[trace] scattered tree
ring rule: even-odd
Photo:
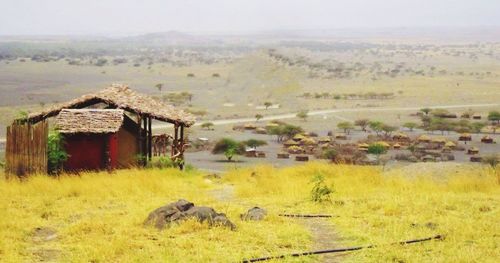
[[[423,108],[419,110],[424,113],[426,115],[427,115],[433,110],[429,108]]]
[[[267,142],[263,140],[251,139],[244,141],[243,144],[251,148],[255,148],[255,149],[260,146],[267,145]]]
[[[369,124],[370,129],[374,131],[376,131],[374,132],[378,135],[380,135],[378,134],[384,130],[382,129],[384,124],[382,122],[378,121],[371,121]]]
[[[206,123],[202,123],[201,126],[202,128],[208,130],[212,130],[214,125],[212,122],[204,122]]]
[[[163,85],[164,84],[159,83],[154,86],[159,90],[157,91],[161,92],[162,91]]]
[[[410,130],[411,133],[417,126],[418,128],[418,124],[413,122],[408,122],[404,124],[403,123],[403,127],[404,127]]]
[[[351,129],[355,128],[354,127],[354,126],[351,122],[345,121],[346,122],[341,122],[337,124],[337,126],[338,128],[343,130],[345,132],[343,133],[349,134]]]
[[[487,126],[487,123],[481,122],[474,122],[471,124],[471,128],[474,133],[480,133],[483,128]]]
[[[271,102],[264,102],[264,105],[266,110],[273,105]]]
[[[490,111],[488,115],[488,120],[492,122],[496,122],[496,124],[500,124],[500,112],[498,111]]]
[[[371,122],[367,119],[359,119],[354,122],[355,125],[360,127],[362,130],[362,131],[366,132],[366,128],[369,124]]]
[[[264,116],[260,114],[257,114],[255,115],[256,121],[257,122],[264,117]]]
[[[306,110],[302,110],[300,111],[296,114],[296,118],[297,117],[303,120],[303,121],[307,121],[306,120],[308,116],[308,111]]]
[[[245,149],[245,146],[241,143],[229,138],[222,138],[217,142],[212,150],[213,155],[214,154],[218,154],[223,153],[228,160],[229,161],[231,161],[234,156],[240,154],[244,153]]]
[[[398,127],[385,124],[383,124],[381,128],[382,128],[382,132],[383,131],[385,136],[387,137],[391,135],[391,133],[399,129],[398,128]]]

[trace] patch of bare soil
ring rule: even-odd
[[[325,250],[330,249],[339,248],[338,242],[340,239],[332,224],[328,220],[324,218],[297,218],[293,220],[301,220],[304,226],[312,233],[313,237],[313,245],[312,250],[316,251],[319,250]],[[323,254],[319,256],[319,261],[322,262],[335,263],[340,262],[345,253],[332,253],[328,254]]]
[[[54,241],[58,240],[58,234],[56,230],[52,228],[48,227],[36,227],[31,234],[31,238],[34,245],[28,250],[34,257],[34,259],[40,262],[57,262],[59,257],[62,251],[54,247],[58,245]]]

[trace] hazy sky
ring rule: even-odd
[[[0,0],[0,35],[73,34],[133,34],[174,30],[192,32],[237,32],[282,29],[330,29],[352,27],[393,27],[432,26],[500,26],[500,0],[325,0],[113,0]]]

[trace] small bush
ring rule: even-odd
[[[311,191],[311,197],[312,201],[317,202],[322,202],[327,201],[331,202],[331,195],[334,191],[332,188],[327,186],[325,182],[325,178],[320,173],[312,178],[311,183],[313,183],[313,187]]]

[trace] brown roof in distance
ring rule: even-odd
[[[166,105],[148,96],[135,92],[126,85],[114,84],[107,88],[92,94],[84,95],[79,98],[60,104],[38,113],[33,113],[29,115],[27,119],[33,122],[37,122],[43,119],[57,115],[63,109],[67,109],[84,108],[99,103],[105,103],[111,106],[162,121],[181,124],[189,127],[196,121],[194,116],[170,105]]]
[[[124,111],[120,109],[63,109],[57,116],[55,122],[56,129],[61,133],[69,134],[74,133],[113,133],[118,131],[123,124],[124,116]]]

